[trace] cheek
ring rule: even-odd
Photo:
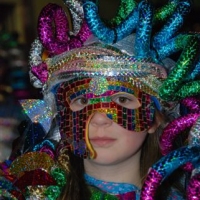
[[[125,140],[124,144],[125,143],[124,145],[127,145],[128,149],[130,149],[132,151],[136,151],[140,149],[147,135],[147,132],[146,131],[140,132],[131,132],[133,131],[129,132],[127,135],[126,133],[124,138]]]

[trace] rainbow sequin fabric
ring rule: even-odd
[[[148,85],[156,95],[160,86],[167,75],[165,69],[161,65],[157,64],[150,58],[137,58],[133,56],[131,57],[127,55],[119,53],[120,51],[110,46],[104,47],[100,44],[97,45],[93,45],[71,50],[71,51],[50,58],[46,61],[49,74],[47,84],[49,88],[57,83],[65,81],[73,77],[95,77],[99,76],[104,77],[116,77],[120,76],[127,77],[135,77],[135,84],[141,84]]]
[[[20,156],[13,161],[1,163],[0,168],[0,176],[1,174],[0,183],[0,199],[6,199],[19,200],[32,199],[39,200],[50,199],[54,200],[58,198],[63,188],[66,183],[66,174],[57,164],[46,151],[44,153],[41,147],[40,151],[34,152],[29,152]],[[45,145],[43,145],[44,150]]]

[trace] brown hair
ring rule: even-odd
[[[84,178],[84,170],[83,159],[79,157],[68,151],[64,151],[67,152],[68,152],[68,158],[70,159],[65,161],[69,163],[68,167],[69,173],[67,173],[67,183],[65,187],[64,187],[59,199],[60,200],[86,200],[90,199],[90,193],[89,189],[86,184]]]
[[[157,129],[155,133],[151,134],[148,134],[144,142],[143,146],[141,150],[140,165],[140,172],[141,182],[143,183],[146,177],[147,173],[149,169],[155,162],[161,158],[161,154],[159,146],[159,135],[161,134],[162,130],[162,125],[160,125]]]

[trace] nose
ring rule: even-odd
[[[101,126],[108,127],[112,124],[112,120],[107,117],[105,113],[101,113],[97,112],[92,116],[92,120],[91,118],[90,123],[91,125],[96,127]]]

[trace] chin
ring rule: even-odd
[[[95,159],[89,160],[96,164],[101,165],[112,165],[118,163],[119,159],[120,158],[116,158],[111,155],[109,157],[108,153],[107,155],[98,155],[97,153],[97,157]]]

